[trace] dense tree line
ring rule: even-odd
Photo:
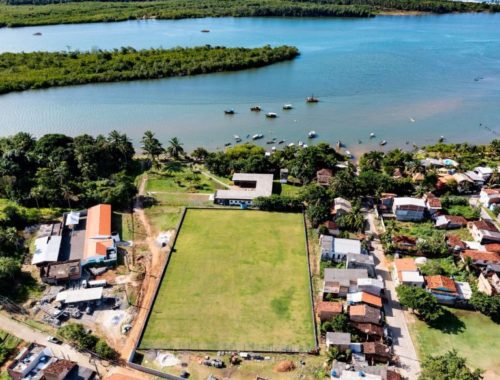
[[[58,334],[63,338],[69,341],[79,349],[88,350],[94,352],[100,357],[106,359],[114,359],[117,357],[117,353],[102,339],[88,332],[83,325],[76,323],[69,323],[58,330]]]
[[[9,0],[9,4],[26,4],[22,6],[0,4],[0,27],[5,26],[13,27],[19,26],[98,22],[122,21],[132,19],[177,19],[201,17],[261,17],[266,16],[301,17],[372,17],[372,7],[360,5],[344,5],[303,0],[299,1],[287,0],[258,0],[254,1],[238,0],[179,0],[103,2],[99,1],[77,2],[67,2],[36,0]]]
[[[204,17],[259,17],[270,16],[293,17],[371,17],[378,13],[390,11],[410,11],[438,13],[463,12],[499,12],[500,5],[481,3],[470,3],[442,0],[274,0],[257,0],[253,1],[239,0],[170,0],[148,1],[127,1],[31,0],[3,0],[4,5],[0,5],[0,26],[18,26],[73,23],[122,21],[132,19],[154,18],[159,19],[174,19]],[[16,5],[26,5],[21,7]]]
[[[300,53],[296,48],[287,46],[275,47],[266,46],[259,48],[230,48],[203,46],[205,47],[161,49],[136,50],[130,47],[124,47],[112,51],[70,52],[53,52],[7,53],[0,54],[0,94],[14,91],[101,82],[110,82],[161,78],[201,74],[213,72],[232,71],[258,67],[292,59]]]
[[[132,175],[136,164],[132,159],[135,152],[131,142],[125,134],[114,131],[107,136],[97,136],[81,135],[74,138],[60,134],[48,134],[38,139],[26,133],[19,133],[10,137],[0,138],[0,196],[26,206],[79,208],[93,205],[97,203],[110,203],[117,207],[127,207],[136,191]]]

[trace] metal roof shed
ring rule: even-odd
[[[61,236],[45,236],[35,240],[35,251],[32,260],[32,265],[35,265],[43,263],[54,262],[58,261],[59,252],[61,244]]]
[[[67,303],[67,304],[72,303],[86,302],[99,300],[102,299],[103,293],[103,287],[98,287],[96,288],[92,288],[73,290],[63,291],[58,294],[56,298],[56,301]]]

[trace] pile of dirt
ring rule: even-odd
[[[294,362],[290,360],[284,360],[286,361],[282,361],[277,364],[274,369],[278,372],[288,372],[292,371],[296,368]]]

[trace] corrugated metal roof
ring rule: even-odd
[[[58,259],[61,242],[62,239],[61,236],[48,236],[42,237],[35,240],[35,251],[32,260],[32,265],[35,265],[46,262],[56,262]]]
[[[63,291],[57,294],[56,300],[60,302],[68,303],[72,303],[92,301],[101,299],[103,295],[103,287],[97,287],[96,288],[92,288],[73,290]]]

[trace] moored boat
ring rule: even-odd
[[[376,135],[372,132],[371,134],[370,132],[370,138],[374,138],[375,136]]]
[[[293,109],[293,106],[290,104],[286,104],[284,105],[283,106],[283,110],[289,110]]]
[[[208,33],[211,31],[207,29],[202,29],[201,32],[204,33]]]
[[[33,36],[42,36],[42,33],[40,32],[37,32],[33,33]]]
[[[260,112],[262,110],[260,106],[252,106],[250,109],[251,111],[256,112]]]
[[[226,109],[228,110],[224,110],[224,113],[227,115],[234,115],[235,113],[236,112],[232,109]]]
[[[268,118],[276,118],[277,116],[277,114],[273,112],[269,112],[264,115]]]
[[[387,144],[387,141],[386,140],[382,140],[380,143],[381,146],[383,146]]]
[[[306,100],[307,103],[315,103],[319,102],[319,99],[315,97],[313,96],[315,95],[312,95],[306,98]]]
[[[317,137],[317,133],[315,131],[311,131],[308,133],[308,137],[310,138],[314,138]]]
[[[280,140],[279,139],[278,144],[282,144],[286,141],[284,140]]]
[[[263,134],[256,134],[252,136],[252,139],[255,140],[261,139],[263,138]]]

